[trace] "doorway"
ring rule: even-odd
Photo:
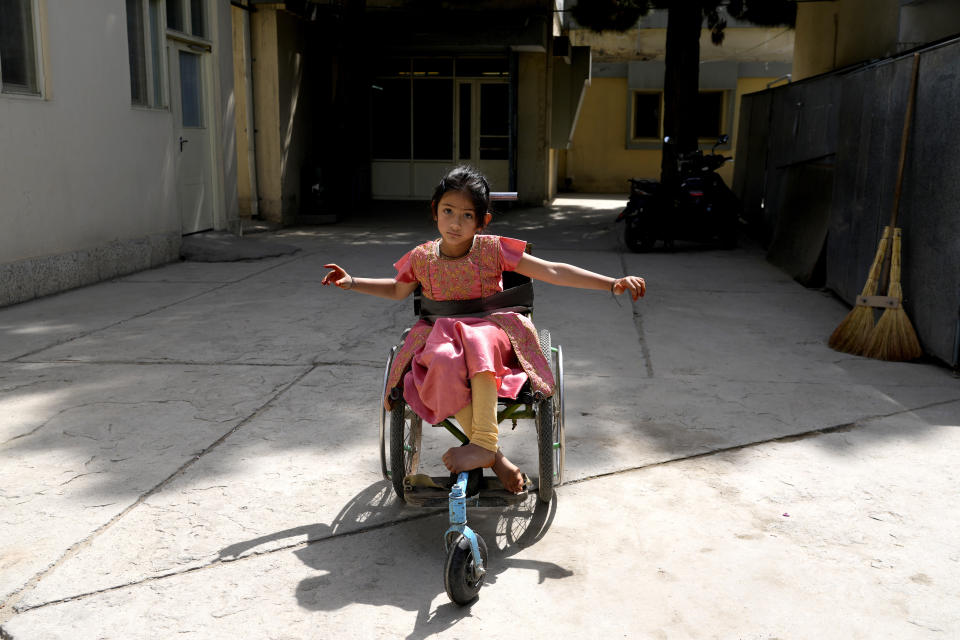
[[[176,40],[168,39],[171,109],[174,119],[174,147],[178,202],[180,213],[182,235],[212,229],[214,225],[213,190],[213,158],[211,146],[211,124],[209,112],[209,82],[208,63],[209,51],[201,47]]]
[[[480,170],[487,178],[494,191],[509,191],[509,164],[510,142],[509,119],[510,114],[509,95],[510,84],[505,81],[474,80],[458,80],[457,155],[459,162],[470,164]]]
[[[511,161],[513,150],[511,122],[512,97],[508,57],[466,57],[387,58],[380,61],[371,85],[371,194],[374,199],[428,199],[443,173],[455,164],[471,164],[484,173],[495,191],[510,191]]]

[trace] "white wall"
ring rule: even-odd
[[[49,95],[43,99],[0,94],[0,206],[4,230],[0,237],[0,261],[5,262],[94,247],[105,241],[180,230],[175,200],[170,112],[131,107],[124,0],[48,0],[42,54],[47,56]]]
[[[169,109],[149,109],[131,106],[125,0],[40,0],[41,35],[40,54],[44,59],[47,93],[39,98],[0,94],[0,306],[161,264],[178,258],[180,229],[175,180],[173,120]],[[215,217],[218,227],[229,227],[229,216],[236,218],[236,180],[232,128],[220,127],[218,146],[227,158],[218,163],[219,203]],[[221,82],[216,94],[220,112],[232,105],[231,38],[222,36],[224,16],[229,37],[229,3],[214,1],[215,62]]]

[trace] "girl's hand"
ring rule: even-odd
[[[335,264],[325,264],[324,267],[333,270],[322,279],[322,285],[326,285],[333,284],[339,288],[347,290],[353,288],[353,278],[342,268]]]
[[[633,276],[627,276],[615,279],[613,285],[612,290],[615,295],[619,295],[625,291],[629,291],[634,302],[640,297],[645,296],[646,286],[644,278]]]

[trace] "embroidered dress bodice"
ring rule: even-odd
[[[554,380],[548,363],[541,351],[536,330],[528,317],[509,311],[496,311],[479,318],[439,318],[432,322],[421,319],[412,328],[395,356],[388,379],[387,390],[402,386],[404,399],[417,414],[432,425],[452,415],[471,402],[470,379],[481,372],[493,372],[500,396],[514,398],[529,378],[532,390],[548,396],[553,392]],[[458,258],[446,258],[439,252],[440,240],[423,243],[406,254],[396,263],[397,281],[421,284],[423,296],[437,301],[473,299],[487,297],[503,290],[502,272],[516,269],[527,243],[516,239],[477,234],[469,252]]]

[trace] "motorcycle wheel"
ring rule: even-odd
[[[738,243],[737,239],[736,228],[732,228],[723,232],[720,237],[720,247],[723,249],[735,249]]]
[[[653,232],[648,229],[635,218],[626,218],[625,233],[624,237],[625,243],[631,252],[646,252],[652,250],[656,242]]]

